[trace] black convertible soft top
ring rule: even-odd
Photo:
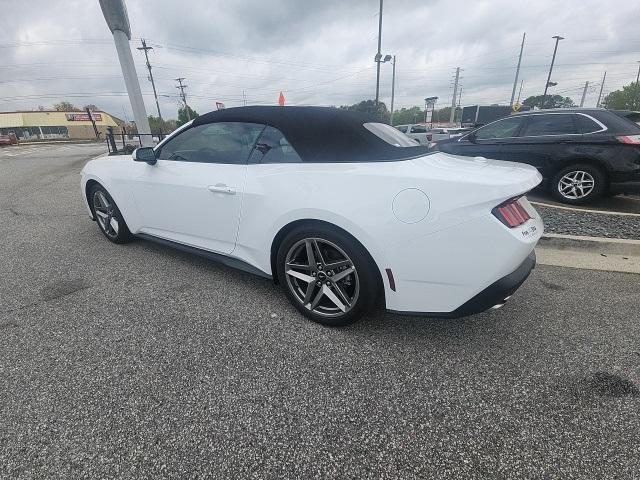
[[[356,112],[329,107],[267,106],[248,106],[218,110],[202,115],[194,120],[194,126],[217,122],[239,122],[269,125],[281,131],[304,162],[361,162],[402,160],[429,153],[427,147],[422,146],[408,147],[397,147],[387,142],[363,126],[364,123],[375,123],[380,122],[373,117]]]

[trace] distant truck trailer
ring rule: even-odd
[[[513,111],[511,106],[494,105],[488,106],[475,105],[471,106],[466,106],[462,108],[461,126],[468,128],[475,128],[492,122],[510,115]],[[522,107],[519,111],[529,110],[529,107]]]

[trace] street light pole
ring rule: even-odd
[[[638,71],[636,81],[636,83],[639,83],[640,81],[640,66],[639,64]],[[640,61],[637,62],[640,64]]]
[[[395,87],[395,83],[396,61],[396,57],[395,55],[393,56],[392,81],[391,103],[390,108],[391,108],[390,123],[393,127],[394,109],[394,103]]]
[[[541,104],[541,109],[544,109],[545,104],[546,100],[547,92],[549,85],[554,64],[558,46],[559,41],[565,38],[557,35],[552,37],[556,40],[553,54],[551,63],[547,80],[545,87]]]
[[[382,22],[383,0],[380,0],[379,13],[378,40],[377,49],[377,53],[375,59],[377,64],[376,81],[376,86],[375,105],[377,106],[379,102],[379,96],[380,74],[381,52],[381,42]]]
[[[131,36],[129,21],[124,0],[98,0],[107,24],[112,33],[127,90],[138,132],[145,135],[140,136],[140,142],[142,146],[152,146],[153,143],[147,115],[129,43]]]

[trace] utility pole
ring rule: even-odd
[[[181,94],[181,97],[183,101],[187,115],[188,120],[190,121],[191,119],[190,109],[189,108],[186,99],[186,95],[184,91],[184,89],[188,87],[182,83],[185,79],[184,77],[180,77],[175,79],[179,84],[179,85],[175,87],[180,90]]]
[[[639,83],[640,81],[640,66],[639,64],[638,71],[636,81],[636,83]],[[640,64],[640,61],[637,62]]]
[[[246,102],[245,90],[243,88],[243,104],[245,107],[247,103]]]
[[[137,47],[138,50],[144,51],[146,61],[146,65],[149,72],[149,79],[151,83],[157,108],[158,116],[162,124],[163,121],[159,105],[158,98],[153,77],[152,72],[152,68],[149,61],[148,56],[148,50],[152,50],[154,47],[147,47],[145,39],[141,39],[142,47]]]
[[[394,109],[394,105],[395,87],[395,83],[396,61],[396,57],[395,55],[393,56],[392,81],[391,103],[390,108],[391,108],[390,123],[393,127]]]
[[[545,104],[546,100],[547,92],[549,85],[554,64],[558,46],[559,41],[565,38],[557,35],[552,37],[556,40],[553,54],[549,72],[542,99],[541,105],[541,109],[544,109]]]
[[[604,87],[606,78],[606,74],[607,72],[605,70],[603,77],[600,90],[596,107],[599,108]]]
[[[427,98],[425,98],[425,108],[424,121],[425,125],[427,122],[427,118],[428,102]]]
[[[525,45],[526,32],[524,32],[523,35],[520,52],[514,82],[511,98],[510,102],[510,106],[513,106],[515,95],[521,64],[522,57],[523,53],[524,43]]]
[[[453,123],[454,121],[455,116],[456,104],[458,88],[460,69],[460,67],[457,67],[456,70],[455,80],[451,106],[450,119],[449,123]]]
[[[517,103],[520,103],[521,94],[523,86],[523,80],[521,80],[518,96],[517,101]]]
[[[381,42],[382,22],[383,0],[380,0],[379,12],[378,40],[377,47],[377,51],[376,55],[375,60],[377,64],[376,81],[376,86],[375,105],[377,106],[379,102],[379,95],[380,73],[380,66],[382,54],[381,53]]]
[[[461,105],[462,90],[463,88],[464,87],[460,86],[458,97],[457,108],[460,109]],[[461,119],[460,117],[460,121],[461,123]],[[460,110],[461,112],[463,111],[461,110]]]
[[[92,113],[89,108],[85,108],[86,111],[90,121],[91,121],[94,131],[97,140],[98,138],[99,140],[99,132],[98,130],[93,116]]]
[[[580,103],[580,105],[578,106],[583,107],[584,105],[585,99],[587,91],[589,85],[589,81],[586,81],[585,84],[582,95]]]
[[[141,146],[153,146],[148,119],[130,47],[131,32],[126,7],[123,0],[98,0],[107,24],[113,36],[127,91],[138,131],[138,133],[145,134],[140,137]]]

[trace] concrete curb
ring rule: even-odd
[[[539,264],[581,269],[640,274],[640,241],[636,240],[616,239],[610,239],[598,237],[586,237],[552,234],[547,234],[541,238],[536,249]]]
[[[23,146],[47,145],[54,145],[59,144],[63,145],[68,144],[101,144],[105,142],[97,142],[90,140],[79,140],[75,141],[71,140],[61,140],[57,141],[53,140],[51,141],[46,141],[22,142],[16,146],[20,147]]]
[[[607,253],[634,256],[640,256],[640,240],[610,238],[553,234],[549,233],[544,235],[540,240],[538,245],[542,248],[550,248],[558,250],[575,250],[602,253]]]

